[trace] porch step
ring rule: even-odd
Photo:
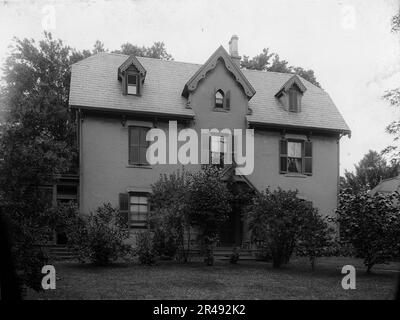
[[[233,252],[233,246],[232,248],[228,247],[215,247],[213,251],[215,259],[222,260],[229,260],[231,255]],[[239,260],[255,260],[255,256],[253,254],[252,250],[244,249],[238,249],[237,251],[239,254]]]
[[[67,246],[63,245],[48,245],[44,247],[46,248],[48,252],[50,258],[57,260],[61,260],[74,259],[76,258],[76,254],[70,250]]]

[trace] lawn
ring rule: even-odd
[[[182,264],[171,261],[162,261],[156,266],[143,266],[136,264],[118,264],[108,267],[97,267],[89,265],[81,265],[75,262],[59,262],[55,264],[57,280],[56,289],[39,293],[28,291],[27,299],[393,299],[398,275],[399,263],[376,266],[372,274],[367,275],[360,260],[344,258],[324,258],[319,260],[316,269],[313,273],[305,259],[293,259],[290,264],[279,270],[273,269],[270,263],[255,261],[241,261],[236,265],[232,265],[225,261],[217,261],[214,266],[208,267],[199,262],[193,262],[186,264]],[[342,274],[341,267],[346,264],[354,265],[357,269],[356,290],[344,290],[341,286]]]

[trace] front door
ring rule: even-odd
[[[242,230],[241,211],[239,206],[233,206],[233,209],[229,215],[228,219],[222,226],[220,230],[220,246],[240,246],[242,241]]]

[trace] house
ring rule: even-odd
[[[159,128],[168,133],[170,121],[176,121],[179,129],[190,128],[200,133],[201,129],[254,129],[254,170],[248,175],[239,174],[229,166],[225,168],[226,174],[233,176],[238,185],[259,190],[269,188],[298,189],[301,197],[311,202],[325,215],[332,215],[337,204],[339,177],[339,143],[342,136],[350,134],[350,130],[329,95],[323,90],[297,75],[241,69],[237,35],[233,36],[229,44],[229,54],[221,45],[203,65],[107,53],[98,53],[73,65],[69,102],[71,109],[77,112],[80,160],[79,193],[80,212],[89,213],[105,202],[110,202],[128,214],[132,232],[146,228],[146,219],[148,212],[148,195],[151,191],[151,184],[158,180],[160,174],[171,173],[183,167],[180,163],[174,163],[149,165],[145,155],[147,147],[146,134],[151,128]],[[240,217],[241,208],[236,208],[227,223],[222,228],[222,242],[226,245],[240,245],[249,239],[247,224]],[[188,170],[197,170],[201,165],[187,164]]]

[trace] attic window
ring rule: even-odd
[[[127,77],[127,94],[133,95],[137,95],[138,93],[138,76],[133,74],[128,74]]]
[[[223,108],[224,100],[224,94],[222,90],[218,90],[215,94],[215,108]]]

